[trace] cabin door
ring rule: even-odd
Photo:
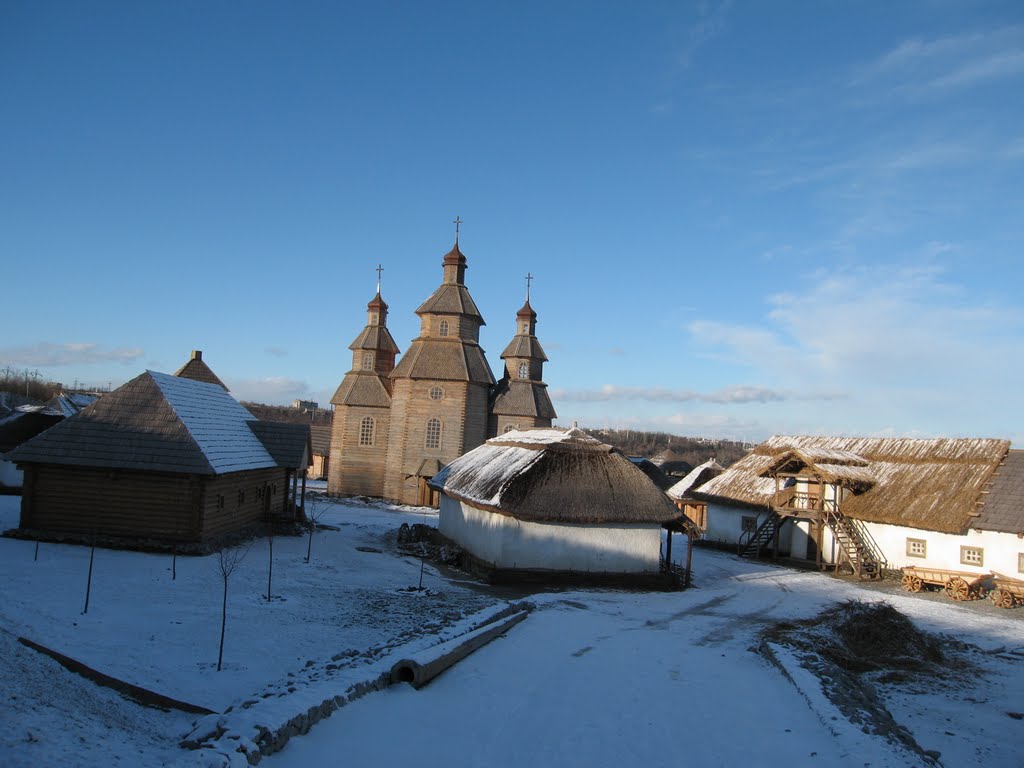
[[[439,492],[432,489],[428,483],[428,478],[421,477],[417,479],[419,484],[418,495],[418,503],[420,506],[439,507]]]

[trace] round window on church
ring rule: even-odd
[[[429,395],[432,400],[441,400],[444,396],[444,392],[442,388],[435,386],[430,389]]]

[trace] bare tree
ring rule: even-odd
[[[309,563],[311,559],[311,550],[313,535],[317,527],[318,522],[323,518],[328,510],[329,505],[323,496],[315,495],[311,495],[306,497],[306,502],[304,510],[306,515],[309,526],[309,530],[307,550],[307,554],[304,562]]]
[[[222,579],[223,585],[222,623],[220,638],[217,670],[221,672],[226,625],[228,586],[229,578],[241,563],[248,551],[250,545],[246,545],[244,548],[239,546],[222,549],[217,554],[215,565],[217,572]]]

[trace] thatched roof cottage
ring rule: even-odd
[[[309,466],[310,446],[308,426],[258,421],[220,385],[148,371],[12,451],[10,456],[25,472],[20,528],[27,535],[75,538],[84,536],[196,546],[244,530],[269,517],[294,517],[295,480]]]
[[[1020,451],[1010,451],[1008,441],[993,439],[929,439],[774,436],[693,494],[709,503],[705,539],[747,550],[766,549],[827,564],[846,562],[871,576],[881,569],[917,565],[985,573],[991,570],[1016,574],[1024,570],[1024,506],[1004,488],[1007,475],[1020,472]]]
[[[441,493],[439,532],[470,554],[470,568],[492,581],[532,579],[629,583],[659,582],[662,525],[679,519],[682,515],[654,483],[622,454],[578,429],[548,429],[511,431],[489,441],[452,462],[430,481]]]

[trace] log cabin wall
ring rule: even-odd
[[[274,517],[282,517],[288,514],[287,508],[289,473],[286,469],[272,468],[231,473],[205,478],[203,501],[202,534],[204,538],[214,537],[244,529],[265,520],[268,513]]]
[[[25,483],[20,527],[55,534],[69,534],[158,539],[173,542],[195,542],[201,539],[200,507],[201,479],[197,476],[52,465],[25,464]]]
[[[380,497],[384,495],[384,476],[391,417],[390,408],[344,406],[336,408],[332,436],[332,446],[340,447],[330,465],[328,492],[333,495]],[[372,445],[362,445],[363,421],[366,417],[373,419]]]

